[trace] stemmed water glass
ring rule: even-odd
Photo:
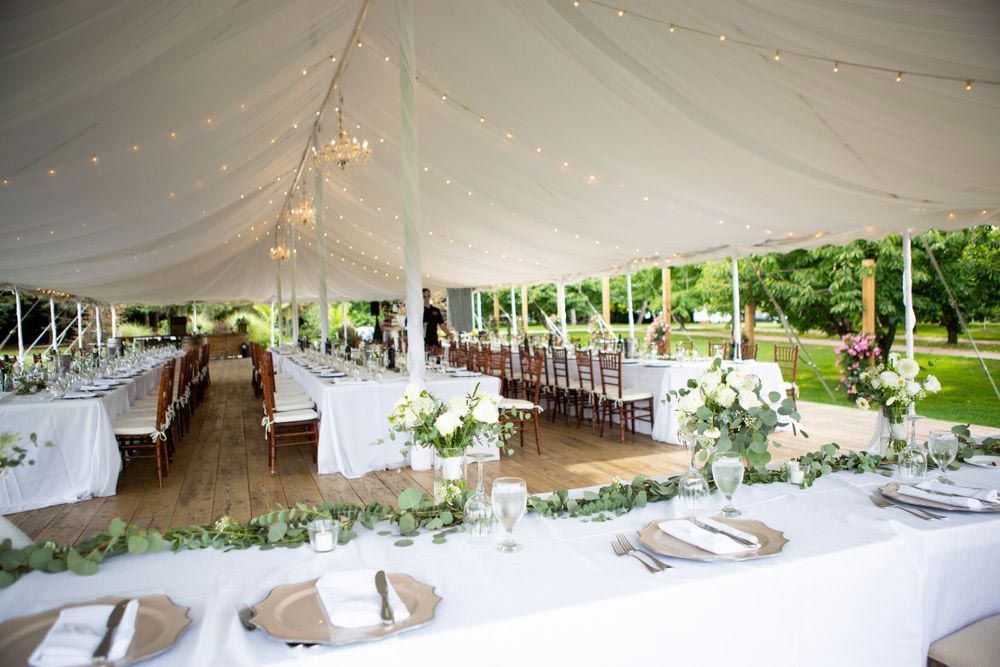
[[[697,470],[695,460],[697,449],[697,437],[695,433],[689,430],[685,430],[678,433],[683,446],[690,451],[690,464],[688,472],[678,480],[677,489],[681,514],[689,517],[704,514],[706,510],[706,500],[710,494],[710,490],[707,481]]]
[[[744,465],[742,456],[736,451],[717,452],[713,457],[712,464],[712,473],[716,486],[725,497],[726,503],[719,513],[723,518],[737,518],[743,514],[733,506],[732,498],[741,485],[744,477]]]
[[[947,477],[947,467],[955,460],[958,450],[958,440],[956,434],[945,431],[930,431],[928,438],[928,448],[930,455],[940,468],[941,474],[937,481],[946,484],[954,484],[954,482]]]
[[[915,414],[909,414],[904,417],[909,424],[909,443],[898,456],[897,471],[901,479],[905,482],[919,481],[927,472],[927,455],[922,445],[918,442],[917,431],[917,422],[922,418]]]
[[[495,479],[492,486],[492,501],[494,513],[507,532],[505,539],[496,547],[502,552],[515,552],[521,550],[522,546],[514,540],[513,533],[514,529],[526,511],[527,490],[525,480],[508,476]]]
[[[484,487],[483,464],[490,454],[480,453],[467,453],[467,458],[476,461],[478,470],[478,480],[474,494],[468,498],[463,509],[464,523],[470,542],[481,543],[488,541],[492,533],[493,510],[485,494]]]

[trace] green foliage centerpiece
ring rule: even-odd
[[[790,398],[782,400],[779,393],[773,392],[769,395],[770,403],[761,396],[761,381],[757,376],[738,366],[723,366],[722,359],[716,358],[701,378],[688,380],[688,387],[671,392],[664,402],[676,401],[676,410],[679,421],[679,432],[687,431],[697,435],[697,446],[703,460],[707,458],[709,448],[714,452],[735,451],[742,455],[749,466],[761,471],[771,459],[769,451],[769,437],[776,429],[790,426],[794,433],[809,436],[798,427],[799,417]],[[778,410],[771,408],[781,400]]]
[[[499,446],[506,442],[514,432],[513,424],[501,421],[499,407],[501,399],[498,395],[482,393],[478,384],[470,394],[456,397],[444,402],[412,383],[396,404],[389,418],[390,438],[394,439],[397,433],[406,434],[407,439],[401,452],[408,456],[410,447],[416,446],[434,450],[435,456],[434,504],[458,502],[467,490],[465,467],[465,449],[477,442]]]

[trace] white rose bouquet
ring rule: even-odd
[[[914,359],[901,358],[895,354],[890,354],[886,363],[876,365],[859,373],[856,386],[857,392],[856,406],[866,410],[876,406],[890,426],[889,444],[894,451],[900,451],[905,445],[905,434],[901,426],[910,406],[932,394],[941,391],[941,384],[934,375],[927,375],[922,382],[917,379],[921,367]]]
[[[774,391],[769,395],[770,403],[761,396],[761,381],[756,375],[738,367],[724,368],[721,359],[717,358],[699,380],[688,380],[688,387],[671,392],[664,402],[676,402],[676,413],[680,421],[679,432],[689,432],[697,438],[696,447],[703,449],[712,448],[716,451],[738,451],[755,469],[762,469],[771,459],[768,436],[780,427],[790,426],[796,434],[808,435],[798,427],[799,417],[791,400]],[[776,411],[770,405],[782,401]]]

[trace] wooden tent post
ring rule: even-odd
[[[874,334],[876,317],[875,302],[875,259],[864,259],[862,262],[862,300],[863,306],[862,333],[869,334]]]

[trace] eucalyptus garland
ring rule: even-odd
[[[118,518],[112,519],[107,532],[96,535],[71,548],[47,541],[15,549],[7,538],[0,545],[0,589],[10,585],[31,571],[55,573],[69,570],[81,575],[93,575],[106,559],[127,553],[136,554],[213,548],[221,551],[299,547],[308,542],[307,524],[314,519],[340,520],[340,545],[355,539],[359,525],[380,535],[395,537],[394,545],[408,547],[424,531],[431,534],[431,542],[439,545],[461,529],[465,494],[453,503],[436,504],[419,489],[409,487],[399,495],[397,508],[373,501],[367,504],[341,503],[280,508],[243,522],[224,515],[211,524],[160,531],[131,525]],[[669,500],[676,496],[678,475],[660,482],[640,475],[630,482],[617,479],[596,491],[584,491],[581,497],[571,497],[567,490],[559,490],[545,497],[530,496],[527,501],[528,510],[548,518],[576,517],[595,522],[609,520],[651,503]],[[804,488],[809,486],[818,478],[838,471],[882,472],[883,456],[861,452],[840,453],[840,446],[832,442],[797,459],[805,473]],[[959,461],[980,454],[1000,455],[1000,439],[989,438],[979,445],[973,442],[966,426],[952,428],[960,439]],[[788,481],[785,466],[776,469],[747,470],[745,484],[764,484]],[[703,472],[710,476],[709,465]]]

